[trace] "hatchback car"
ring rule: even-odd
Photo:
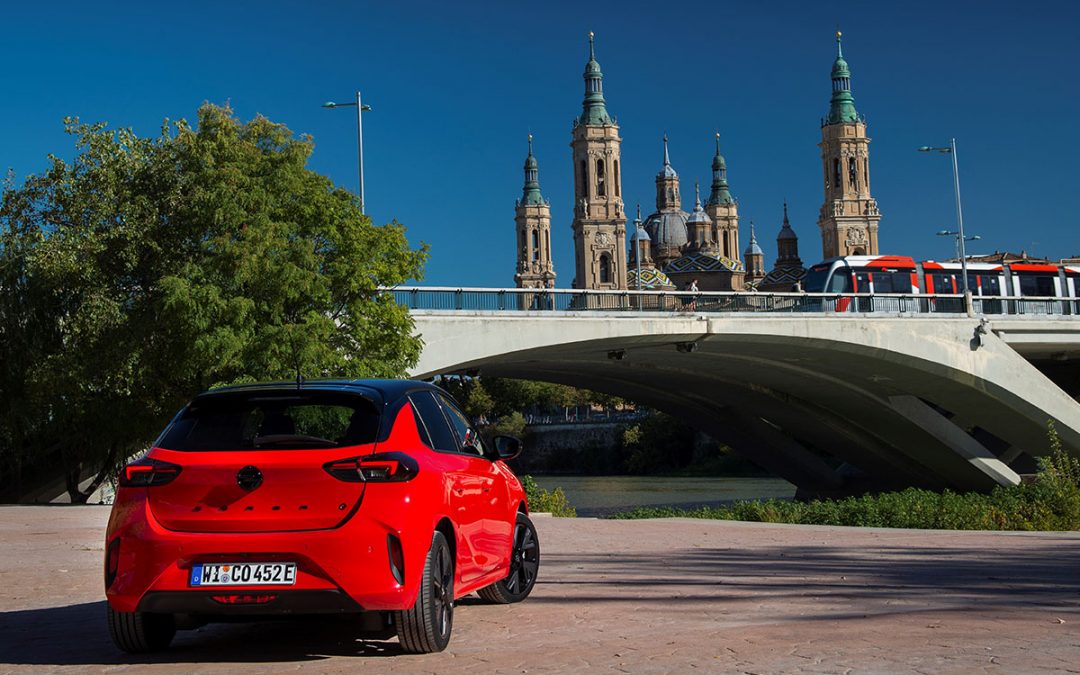
[[[451,398],[436,386],[414,381],[365,380],[249,385],[216,389],[199,395],[174,418],[146,455],[123,468],[105,539],[105,581],[110,635],[120,650],[136,653],[167,648],[178,629],[196,627],[206,622],[298,614],[357,613],[359,628],[397,635],[405,652],[442,651],[450,639],[455,600],[474,591],[491,603],[519,602],[530,594],[538,574],[540,549],[522,485],[504,462],[521,452],[517,439],[500,435],[488,446]]]

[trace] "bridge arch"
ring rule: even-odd
[[[1055,419],[1064,445],[1074,452],[1080,447],[1080,405],[1014,350],[1003,333],[985,330],[978,319],[966,317],[899,316],[895,317],[744,315],[648,315],[614,312],[505,312],[413,310],[417,331],[426,344],[414,377],[477,370],[490,375],[550,381],[624,396],[684,418],[744,455],[813,494],[841,493],[868,487],[919,486],[979,491],[1021,480],[1015,468],[1020,458],[1046,452],[1046,420]],[[841,469],[822,455],[842,460]]]

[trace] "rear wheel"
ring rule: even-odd
[[[540,550],[536,530],[528,516],[518,512],[514,530],[509,574],[503,579],[479,590],[478,595],[485,601],[501,604],[520,602],[530,594],[536,580],[540,559]]]
[[[118,648],[128,653],[145,653],[162,650],[169,646],[176,632],[175,620],[171,614],[158,614],[142,612],[120,612],[108,606],[108,625],[111,638]]]
[[[435,531],[425,565],[420,588],[415,604],[411,609],[394,612],[394,625],[402,647],[406,652],[417,653],[441,652],[449,643],[453,618],[453,585],[454,563],[447,541],[441,532]]]

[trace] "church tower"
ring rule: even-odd
[[[574,165],[575,186],[573,230],[576,264],[574,287],[581,289],[625,289],[627,279],[625,218],[621,193],[620,146],[619,127],[606,109],[602,88],[602,72],[595,58],[594,35],[589,32],[590,57],[584,72],[585,92],[582,114],[573,122],[571,147]]]
[[[822,122],[822,140],[819,146],[822,152],[825,199],[820,212],[818,223],[821,233],[824,258],[851,255],[878,255],[878,225],[881,217],[876,202],[871,196],[869,180],[868,147],[870,140],[867,136],[865,119],[856,112],[852,95],[850,70],[842,55],[841,34],[837,31],[837,55],[832,68],[832,96],[829,114]]]
[[[720,134],[716,132],[716,152],[712,162],[712,179],[711,192],[706,203],[705,211],[712,221],[712,239],[717,255],[739,262],[738,206],[729,189],[726,174],[726,162],[720,151]]]
[[[532,134],[528,138],[528,154],[524,167],[524,185],[522,198],[516,202],[515,215],[517,234],[517,271],[514,278],[517,288],[553,288],[556,275],[553,269],[550,238],[550,204],[541,196],[538,174],[538,163],[532,151]]]
[[[764,265],[764,253],[757,242],[753,222],[751,220],[750,227],[750,242],[744,253],[745,259],[745,282],[747,286],[756,286],[766,275]]]

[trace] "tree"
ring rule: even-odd
[[[228,108],[205,104],[198,111],[198,126],[166,121],[159,136],[143,139],[131,132],[66,120],[67,131],[76,137],[77,155],[71,165],[52,155],[50,169],[5,190],[0,208],[0,338],[0,466],[6,478],[20,473],[29,460],[62,462],[73,501],[83,500],[127,456],[149,443],[168,417],[195,393],[216,384],[270,379],[399,376],[417,360],[421,346],[407,311],[376,289],[420,278],[427,248],[410,249],[402,225],[373,226],[354,196],[305,167],[314,144],[261,116],[242,124]],[[78,491],[78,477],[90,465],[100,470],[89,491]]]

